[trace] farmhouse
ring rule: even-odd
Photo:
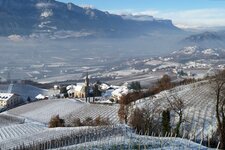
[[[0,107],[5,107],[9,108],[17,105],[21,103],[22,101],[19,95],[14,94],[10,93],[0,93]]]

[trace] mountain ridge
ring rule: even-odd
[[[22,35],[41,34],[53,34],[59,31],[65,31],[84,32],[97,35],[98,36],[106,36],[139,35],[144,33],[153,32],[178,32],[181,30],[172,24],[172,20],[148,20],[142,21],[130,19],[124,19],[121,15],[116,15],[101,11],[97,9],[87,8],[80,7],[72,3],[64,3],[53,0],[0,0],[0,19],[2,20],[0,23],[0,36],[6,36],[16,34]]]

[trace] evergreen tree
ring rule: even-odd
[[[29,102],[31,102],[31,99],[28,95],[27,100]]]
[[[164,136],[165,134],[170,132],[171,128],[170,123],[170,111],[168,110],[164,111],[162,113],[162,130]]]
[[[141,86],[140,82],[136,81],[135,82],[131,82],[130,87],[132,89],[136,91],[140,91],[141,90]]]

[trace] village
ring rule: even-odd
[[[110,85],[106,83],[102,83],[98,81],[94,83],[90,83],[88,74],[88,72],[84,78],[84,82],[78,83],[71,85],[64,86],[56,85],[49,89],[42,89],[31,85],[27,85],[22,83],[13,83],[9,84],[8,89],[4,91],[3,89],[1,93],[0,94],[0,104],[1,110],[11,109],[18,106],[32,102],[41,100],[45,100],[64,99],[76,99],[85,102],[112,104],[113,103],[118,103],[118,102],[123,95],[127,95],[130,91],[131,92],[135,90],[131,88],[132,84],[139,84],[139,89],[141,89],[140,83],[138,82],[129,83],[125,83],[120,86],[112,85]]]

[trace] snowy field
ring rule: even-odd
[[[76,73],[78,74],[67,74],[54,77],[48,77],[41,79],[37,80],[37,82],[42,83],[42,84],[56,82],[65,81],[65,79],[70,80],[79,79],[83,76],[82,75],[81,73]]]
[[[112,80],[107,82],[108,83],[114,85],[120,85],[125,82],[131,83],[129,82],[139,81],[141,83],[142,87],[150,87],[148,86],[152,84],[156,81],[162,77],[165,73],[166,72],[161,71],[163,72],[153,72],[146,74],[136,74],[134,75],[121,78]]]

